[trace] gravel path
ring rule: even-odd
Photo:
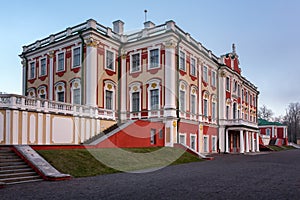
[[[105,175],[94,177],[73,179],[69,181],[47,182],[48,181],[7,186],[0,190],[0,199],[89,199],[191,199],[296,199],[300,199],[300,150],[289,150],[287,151],[275,152],[266,154],[252,155],[227,155],[221,154],[216,156],[214,160],[208,161],[171,166],[154,172],[137,174],[123,173]]]

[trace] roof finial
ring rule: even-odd
[[[145,22],[147,22],[147,10],[146,9],[144,10],[145,16]]]
[[[232,45],[232,53],[235,54],[236,54],[236,47],[234,43]]]

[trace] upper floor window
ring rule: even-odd
[[[242,97],[242,101],[244,101],[244,92],[243,88],[241,93]]]
[[[106,109],[111,110],[113,109],[113,91],[106,90],[105,93],[105,98],[106,102],[105,107]]]
[[[226,90],[229,91],[230,91],[230,78],[228,77],[226,77]]]
[[[40,58],[40,76],[45,76],[46,74],[46,69],[47,63],[45,62],[47,62],[46,58],[42,58],[41,60]]]
[[[191,58],[190,63],[190,72],[192,76],[196,76],[196,60],[193,58]]]
[[[131,72],[134,73],[132,72],[137,72],[141,70],[140,63],[140,53],[134,53],[136,54],[132,54],[131,57]]]
[[[114,53],[112,51],[106,50],[106,69],[109,69],[113,71],[115,70],[114,63],[114,59],[115,61],[114,57]]]
[[[208,101],[209,100],[205,99],[203,101],[203,115],[206,117],[208,117]]]
[[[208,68],[205,66],[203,66],[203,81],[207,83],[208,81]]]
[[[186,70],[185,61],[185,53],[182,51],[180,51],[179,54],[179,69],[185,71]]]
[[[226,119],[229,119],[230,115],[230,108],[227,104],[226,109]]]
[[[57,72],[60,72],[65,70],[65,53],[63,52],[59,53],[57,55]]]
[[[132,95],[132,112],[139,112],[140,110],[140,92],[133,92]]]
[[[182,112],[186,111],[185,106],[185,91],[181,90],[180,91],[179,96],[179,100],[180,106],[179,104],[180,111],[184,111]]]
[[[75,68],[80,66],[81,64],[81,49],[80,47],[76,47],[74,48],[73,49],[73,60],[72,60],[73,62],[72,67]]]
[[[31,62],[30,64],[30,68],[29,79],[34,79],[35,77],[35,73],[36,69],[35,62]]]
[[[248,92],[246,90],[245,95],[245,100],[247,104],[248,102]]]
[[[61,82],[60,82],[55,85],[56,101],[65,102],[65,83]]]
[[[158,110],[159,108],[159,89],[152,89],[154,90],[150,90],[150,99],[151,97],[150,108],[152,110]]]
[[[80,96],[81,93],[80,88],[74,88],[72,92],[73,92],[73,104],[80,104],[81,103],[80,98],[81,100],[81,94]]]
[[[159,49],[151,49],[149,52],[149,67],[150,69],[154,68],[158,68],[159,66]]]
[[[196,95],[193,95],[192,93],[191,98],[191,112],[192,114],[196,114]]]
[[[233,92],[236,92],[237,90],[237,81],[234,81]]]
[[[238,97],[240,97],[240,85],[238,83],[237,89]]]
[[[216,72],[214,71],[212,71],[211,84],[213,87],[216,87]]]
[[[212,120],[216,120],[216,103],[214,102],[212,102]]]

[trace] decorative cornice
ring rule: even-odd
[[[51,58],[53,58],[55,54],[54,55],[54,50],[52,50],[48,52],[48,56]]]
[[[175,41],[171,39],[171,40],[166,41],[164,44],[166,48],[175,48],[176,46],[176,41]]]
[[[90,47],[97,47],[99,43],[99,41],[92,37],[87,38],[89,39],[85,39],[85,44]]]

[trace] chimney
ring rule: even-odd
[[[144,21],[144,28],[151,28],[155,27],[155,24],[154,23],[150,21],[146,21],[145,23]]]
[[[124,31],[124,22],[120,20],[117,20],[113,22],[113,30],[114,32],[120,34],[118,35],[122,35]]]

